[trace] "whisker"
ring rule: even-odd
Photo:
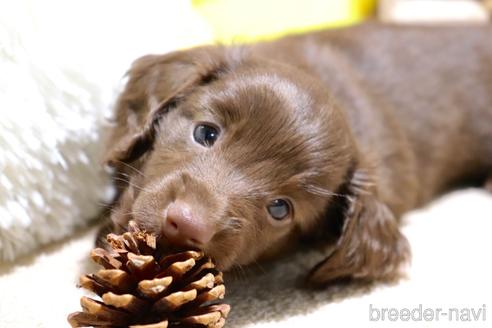
[[[261,271],[262,274],[268,273],[267,272],[263,265],[261,265],[261,263],[256,260],[255,260],[250,264],[254,266]]]
[[[134,216],[135,214],[146,215],[149,213],[138,211],[130,211],[128,212],[121,213],[121,215],[130,215]]]
[[[145,174],[141,171],[129,164],[119,160],[116,160],[117,162],[122,164],[131,169],[135,172],[141,175],[142,175],[142,177],[146,178]]]
[[[149,193],[153,191],[147,189],[143,187],[141,187],[127,179],[121,178],[116,176],[112,178],[117,181],[121,181],[126,183],[131,186],[141,191],[149,192]]]
[[[231,269],[230,273],[232,273],[237,280],[241,282],[246,281],[247,279],[247,275],[245,272],[243,265],[237,264]]]
[[[96,204],[101,207],[105,208],[106,209],[112,209],[113,205],[112,203],[102,202],[103,201],[98,201]]]

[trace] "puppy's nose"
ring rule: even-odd
[[[212,239],[214,232],[212,228],[207,225],[205,221],[194,213],[188,204],[181,202],[173,202],[167,207],[165,222],[163,228],[163,233],[170,242],[181,245],[198,246],[206,244]]]

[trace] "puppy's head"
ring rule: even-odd
[[[109,161],[123,177],[116,178],[126,183],[119,207],[113,215],[113,220],[122,225],[132,218],[146,230],[156,233],[162,242],[171,246],[202,249],[214,258],[221,269],[247,264],[285,249],[298,237],[319,227],[327,208],[350,173],[355,156],[353,141],[343,115],[330,100],[320,83],[299,70],[234,50],[215,47],[195,49],[163,56],[147,56],[135,62],[129,73],[129,80],[117,106],[117,124],[110,143]]]

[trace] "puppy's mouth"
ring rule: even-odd
[[[161,233],[161,234],[158,235],[158,248],[162,250],[163,254],[164,255],[168,255],[179,252],[191,250],[198,251],[204,251],[204,249],[199,247],[176,243],[176,242],[168,239],[165,235]]]

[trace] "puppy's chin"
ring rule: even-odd
[[[217,268],[221,271],[227,271],[231,269],[237,265],[241,265],[238,256],[235,252],[230,250],[226,251],[221,248],[214,249],[212,247],[209,251],[205,250],[205,253],[212,258]]]

